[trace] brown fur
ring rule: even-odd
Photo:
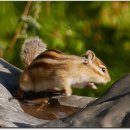
[[[21,76],[20,81],[20,86],[23,90],[27,91],[31,89],[32,90],[36,92],[51,89],[57,87],[61,89],[65,89],[65,92],[67,96],[70,96],[72,92],[71,88],[71,84],[72,85],[80,84],[84,86],[85,84],[94,83],[105,83],[111,80],[108,72],[106,68],[106,72],[104,74],[101,70],[101,66],[103,66],[105,67],[103,62],[98,59],[93,52],[90,51],[89,50],[88,57],[93,53],[93,59],[89,58],[90,60],[94,60],[91,62],[87,61],[85,65],[84,62],[84,58],[82,57],[71,55],[67,55],[57,50],[47,50],[39,55],[31,64],[31,65],[27,67]],[[27,78],[24,77],[28,77],[28,81],[23,80]]]
[[[34,59],[35,60],[37,60],[43,58],[54,58],[52,59],[56,58],[60,58],[61,54],[63,54],[61,51],[57,50],[45,50],[47,51],[43,52]]]

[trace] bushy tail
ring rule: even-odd
[[[34,59],[41,53],[45,51],[47,49],[47,45],[44,43],[43,43],[41,39],[38,38],[40,37],[34,37],[36,38],[32,37],[27,39],[26,39],[23,45],[22,44],[21,55],[20,53],[21,59],[25,67],[29,66]]]

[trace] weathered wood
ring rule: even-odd
[[[73,114],[68,117],[58,120],[52,121],[54,122],[49,122],[45,124],[41,125],[38,126],[41,127],[130,127],[130,119],[129,121],[130,113],[130,73],[119,80],[114,84],[112,86],[102,97],[98,99],[94,102],[89,104],[88,106]]]

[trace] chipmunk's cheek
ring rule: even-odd
[[[105,84],[109,81],[108,80],[104,78],[100,78],[97,80],[98,81],[94,83],[98,84]]]

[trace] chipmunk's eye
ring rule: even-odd
[[[107,70],[103,67],[101,67],[102,72],[106,73],[104,72]]]

